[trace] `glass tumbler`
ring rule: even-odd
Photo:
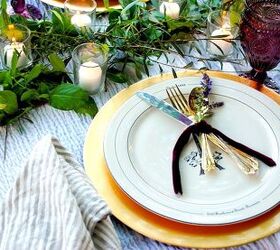
[[[66,0],[64,4],[65,11],[70,15],[71,19],[71,23],[77,27],[81,28],[83,27],[87,27],[89,28],[93,26],[96,16],[96,11],[97,3],[93,0]]]
[[[164,14],[169,17],[173,19],[178,19],[180,15],[180,0],[161,0],[159,3],[159,11],[163,14]]]
[[[0,29],[0,41],[1,45],[0,47],[1,57],[1,61],[4,68],[11,68],[12,64],[12,59],[15,53],[18,55],[18,59],[16,67],[20,69],[28,67],[32,64],[31,43],[31,33],[29,29],[23,25],[17,24],[11,24],[6,27]]]
[[[92,94],[95,94],[104,90],[104,86],[105,82],[107,66],[108,54],[107,50],[102,47],[102,45],[98,45],[93,43],[85,43],[76,47],[73,52],[72,55],[74,74],[74,82],[87,91]]]
[[[209,13],[207,21],[207,48],[206,48],[209,54],[217,56],[226,57],[232,54],[234,48],[231,40],[237,37],[239,28],[234,22],[238,22],[238,20],[234,17],[238,15],[235,15],[232,11],[231,13],[224,11],[214,11]]]

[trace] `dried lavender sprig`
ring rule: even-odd
[[[222,107],[224,104],[224,102],[215,102],[209,105],[209,109],[214,109],[215,108]]]
[[[205,73],[204,72],[201,82],[201,84],[204,89],[204,92],[203,93],[206,98],[209,94],[212,88],[212,81],[209,76]]]

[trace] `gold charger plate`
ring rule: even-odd
[[[185,247],[206,248],[226,247],[240,245],[254,241],[270,235],[280,230],[280,206],[261,216],[246,222],[225,226],[212,226],[212,227],[188,225],[169,220],[159,216],[145,209],[136,203],[127,196],[116,183],[112,177],[107,167],[103,151],[103,141],[106,130],[111,118],[124,102],[132,96],[138,91],[161,81],[173,78],[172,74],[165,74],[143,80],[122,91],[112,98],[108,102],[97,114],[89,128],[84,147],[84,157],[85,169],[87,174],[93,182],[100,195],[106,200],[115,217],[134,230],[152,239],[173,245]],[[273,99],[280,105],[280,96],[274,92],[263,86],[259,87],[256,83],[247,79],[232,75],[220,72],[213,72],[211,71],[207,73],[213,77],[228,79],[256,88]],[[194,71],[178,72],[178,77],[201,75],[201,73]]]
[[[60,8],[64,8],[64,4],[65,0],[40,0],[43,2],[49,5]],[[103,0],[96,0],[97,4],[97,11],[105,11],[106,9],[103,4]],[[118,0],[110,0],[110,8],[116,8],[118,9],[122,7],[119,4]]]

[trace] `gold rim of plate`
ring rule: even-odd
[[[109,100],[103,108],[98,113],[90,125],[85,141],[84,150],[84,160],[86,172],[101,196],[105,199],[115,217],[134,230],[154,240],[157,240],[169,244],[184,247],[207,248],[217,248],[235,246],[245,244],[268,236],[280,230],[280,206],[263,215],[248,221],[225,226],[199,226],[189,225],[169,220],[159,216],[145,209],[127,196],[116,183],[108,170],[104,156],[103,147],[103,141],[106,129],[113,115],[122,105],[127,100],[138,91],[165,80],[172,79],[173,74],[164,74],[140,81],[123,90]],[[280,105],[280,96],[267,88],[245,78],[220,72],[208,71],[209,77],[216,77],[235,81],[257,89],[274,100]],[[200,76],[202,72],[194,71],[177,72],[178,77],[193,76]]]
[[[41,2],[45,3],[52,6],[59,8],[64,8],[64,3],[62,1],[54,0],[41,0]],[[103,7],[98,7],[97,5],[97,11],[103,12],[101,11],[106,11],[106,8],[102,6]],[[110,5],[110,8],[120,9],[122,7],[119,5]]]

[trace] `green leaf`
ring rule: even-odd
[[[5,71],[0,72],[0,83],[3,87],[4,89],[8,87],[12,84],[12,77],[9,70]]]
[[[7,106],[7,104],[1,104],[0,102],[0,110],[4,110]]]
[[[218,44],[213,41],[209,40],[209,42],[215,46],[221,53],[223,55],[224,55],[224,51],[222,49]],[[226,42],[226,41],[225,40],[225,42]]]
[[[17,65],[19,57],[19,53],[15,50],[14,50],[11,63],[11,67],[10,72],[11,76],[14,76],[16,72],[17,68]]]
[[[78,86],[77,85],[69,84],[65,83],[67,84],[62,84],[58,86],[51,92],[50,99],[50,105],[56,108],[64,110],[73,110],[77,112],[85,114],[89,114],[92,116],[95,114],[97,109],[93,99],[90,98],[89,94]]]
[[[184,31],[188,32],[194,27],[194,23],[192,21],[188,20],[174,20],[172,19],[168,21],[167,24],[170,31],[175,31],[176,29],[176,32],[180,31]]]
[[[75,109],[74,108],[75,112],[82,114],[89,114],[92,118],[97,113],[98,109],[93,99],[92,98],[88,98],[90,99],[83,105]]]
[[[177,46],[177,44],[173,42],[172,45],[179,55],[184,58],[185,56],[184,52],[182,50],[179,46],[178,44]]]
[[[44,83],[40,83],[38,88],[38,92],[41,94],[48,94],[49,92],[49,87],[46,83],[42,82]]]
[[[44,65],[38,64],[34,66],[31,71],[30,71],[26,74],[24,78],[25,78],[25,82],[26,84],[30,82],[38,77],[42,71],[43,67],[43,66]]]
[[[176,71],[175,72],[174,68],[172,68],[172,73],[174,78],[178,78]]]
[[[121,15],[125,21],[126,19],[126,15],[129,11],[130,13],[130,15],[131,17],[134,12],[134,7],[136,6],[145,7],[146,5],[145,3],[140,0],[135,0],[131,2],[125,6],[122,7],[124,7],[122,11],[121,10]]]
[[[8,71],[0,71],[0,84],[2,84],[5,80],[7,76],[9,73]]]
[[[183,67],[185,68],[189,68],[193,67],[194,63],[193,62],[189,62],[188,64]]]
[[[83,90],[79,87],[77,85],[69,84],[61,84],[51,91],[50,99],[50,103],[53,107],[65,110],[71,110],[76,108],[88,100],[89,97],[87,92]]]
[[[10,23],[10,19],[8,14],[7,13],[7,1],[5,0],[1,0],[0,15],[0,25],[1,29],[5,27]]]
[[[14,113],[18,110],[18,106],[17,97],[15,93],[9,90],[3,90],[5,91],[0,91],[0,104],[3,108],[3,105],[6,105],[2,110],[9,114],[13,114]]]
[[[147,58],[144,58],[143,61],[143,63],[146,75],[147,75],[149,78],[150,74],[147,62]]]
[[[63,61],[59,56],[54,53],[53,53],[49,55],[48,58],[53,68],[52,70],[54,71],[65,72],[65,65]]]
[[[106,44],[102,44],[100,47],[101,51],[106,55],[108,55],[109,51],[110,50],[108,45]]]
[[[29,101],[34,100],[38,99],[39,95],[37,91],[38,90],[32,89],[25,91],[21,96],[21,101],[24,102],[31,102]]]
[[[163,73],[163,69],[159,63],[158,65],[160,72],[161,75]]]
[[[1,10],[7,10],[7,0],[1,0]]]
[[[48,95],[50,94],[43,94],[39,95],[38,99],[42,100],[49,101],[50,96]]]
[[[107,71],[106,77],[114,82],[119,83],[126,83],[128,81],[127,76],[122,72],[114,71],[110,70],[112,71],[110,72]]]
[[[4,120],[5,116],[5,113],[1,112],[0,115],[0,126],[2,126],[2,125],[1,121]]]
[[[146,30],[145,34],[147,38],[147,40],[152,41],[156,40],[162,36],[163,32],[159,30],[152,26],[150,28]]]
[[[56,10],[52,10],[52,19],[53,27],[57,30],[61,29],[63,32],[65,28],[64,21],[62,16],[62,12],[61,14],[60,12]]]

